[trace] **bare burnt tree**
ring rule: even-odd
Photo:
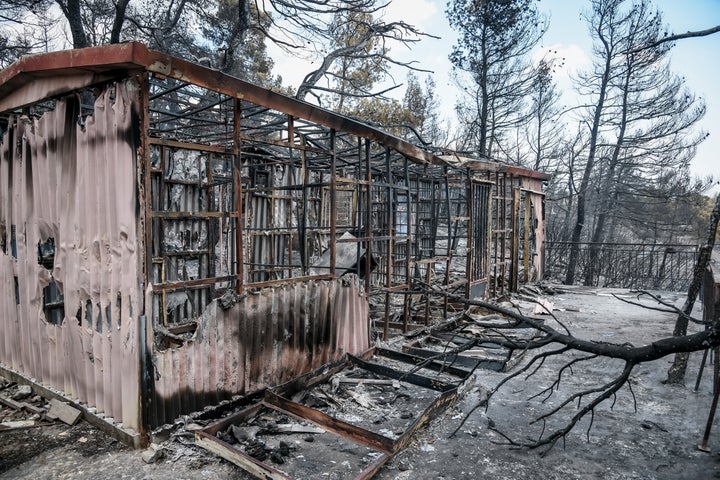
[[[53,0],[61,9],[74,48],[133,40],[143,41],[152,48],[195,61],[275,87],[280,82],[269,73],[273,63],[266,54],[265,41],[271,41],[290,53],[312,60],[319,67],[308,74],[297,90],[297,98],[306,98],[310,93],[317,97],[328,92],[337,92],[331,81],[343,80],[346,86],[351,78],[340,79],[336,66],[338,62],[358,62],[373,63],[385,75],[393,65],[425,72],[416,63],[397,60],[390,52],[391,45],[410,46],[427,35],[402,21],[385,22],[380,15],[387,4],[374,0],[271,0],[260,2],[253,0],[115,0],[111,2],[96,0]],[[40,4],[50,6],[52,0],[9,0],[19,12],[26,12]],[[7,36],[0,36],[0,47],[8,51],[13,47],[20,55],[32,49]],[[353,33],[342,46],[336,43],[337,36],[332,27],[338,18],[343,19],[346,30]],[[384,93],[358,87],[354,93],[343,93],[360,98],[372,97]]]
[[[498,152],[503,137],[525,122],[526,102],[533,85],[533,77],[528,56],[541,37],[544,30],[544,20],[538,12],[533,0],[490,1],[480,0],[455,0],[448,3],[447,14],[451,27],[458,32],[459,38],[449,58],[455,69],[463,98],[457,108],[459,119],[464,128],[466,140],[459,148],[473,150],[482,156],[491,156]]]
[[[696,147],[705,137],[703,133],[695,133],[693,128],[705,113],[704,103],[687,90],[682,79],[670,72],[668,54],[670,46],[665,44],[642,52],[622,54],[613,64],[619,75],[611,77],[610,86],[613,100],[607,103],[605,109],[607,118],[603,123],[604,136],[607,140],[603,146],[602,167],[599,177],[594,226],[590,240],[590,267],[586,271],[585,284],[590,286],[595,276],[593,266],[597,265],[599,244],[608,240],[614,240],[610,226],[617,227],[618,223],[610,220],[622,218],[624,205],[652,202],[651,194],[664,199],[673,193],[666,188],[674,184],[667,179],[688,172]],[[626,52],[629,46],[648,43],[661,35],[664,27],[660,13],[652,9],[649,2],[641,1],[632,5],[619,32]]]
[[[66,19],[67,19],[72,38],[72,42],[73,48],[84,48],[90,46],[83,23],[81,8],[81,0],[56,0],[57,5],[60,7]]]
[[[663,35],[664,27],[661,16],[647,0],[593,0],[591,10],[587,16],[594,42],[594,64],[591,70],[580,75],[577,83],[579,94],[594,100],[586,108],[584,120],[589,129],[589,145],[576,199],[576,212],[565,284],[575,283],[579,244],[592,218],[595,227],[585,237],[596,243],[605,240],[611,227],[618,224],[610,222],[612,214],[621,207],[632,203],[629,198],[635,191],[638,183],[661,186],[661,180],[674,172],[681,176],[687,172],[696,146],[705,136],[692,128],[705,112],[704,104],[685,88],[683,80],[671,73],[668,64],[669,44],[662,44],[630,54],[635,45],[647,45]],[[590,268],[586,273],[586,283],[593,274]],[[595,216],[591,217],[588,209],[595,206]],[[636,195],[632,200],[638,202],[642,196]],[[600,188],[590,189],[591,183]]]
[[[371,91],[372,82],[361,83],[352,73],[344,77],[341,69],[334,68],[337,64],[370,66],[372,71],[385,75],[391,66],[396,65],[419,70],[413,63],[397,61],[389,52],[389,44],[410,45],[419,41],[425,34],[403,22],[385,22],[375,17],[386,5],[373,0],[328,1],[274,0],[260,2],[249,0],[227,0],[195,2],[167,2],[163,0],[145,0],[146,6],[130,19],[136,29],[143,34],[154,48],[167,51],[170,45],[175,45],[173,53],[214,59],[218,68],[233,73],[248,71],[248,65],[266,69],[271,63],[265,54],[265,40],[273,42],[289,53],[313,60],[319,67],[308,74],[297,89],[296,98],[304,99],[311,94],[319,100],[323,93],[332,93],[359,98],[375,96],[385,92]],[[188,18],[204,19],[204,36],[218,51],[208,52],[186,35]],[[153,11],[162,12],[161,21],[148,13]],[[253,55],[259,48],[249,48],[249,44],[260,47],[264,55]],[[350,72],[358,72],[363,68],[352,68]],[[248,57],[256,59],[247,62]]]
[[[534,77],[532,87],[529,94],[529,113],[527,123],[522,127],[524,131],[524,141],[517,144],[526,143],[529,156],[528,160],[520,163],[529,168],[540,171],[551,171],[562,154],[563,125],[561,121],[561,112],[559,104],[560,95],[553,77],[556,69],[562,66],[562,60],[548,56],[540,61],[534,70]],[[518,159],[522,158],[522,154],[518,154]]]
[[[53,4],[59,7],[65,22],[61,27],[69,32],[71,47],[76,48],[115,43],[125,40],[137,39],[139,34],[156,39],[154,48],[161,48],[166,45],[172,32],[188,26],[187,16],[195,14],[198,10],[191,10],[189,6],[196,8],[208,7],[209,2],[203,1],[188,2],[184,0],[178,2],[161,0],[114,0],[110,2],[101,0],[7,0],[13,6],[18,17],[40,10],[44,16]],[[62,44],[57,43],[50,48],[63,48]],[[191,32],[186,31],[188,38]],[[134,23],[128,27],[129,21]]]
[[[126,22],[133,38],[147,43],[149,47],[167,53],[195,60],[200,49],[197,43],[199,35],[194,34],[195,18],[201,18],[203,12],[217,8],[216,2],[209,0],[188,1],[184,0],[175,1],[159,0],[141,0],[137,3],[131,5],[127,11]]]
[[[333,105],[340,111],[346,111],[344,104],[346,99],[359,99],[378,96],[400,86],[396,83],[378,92],[374,87],[377,83],[387,78],[391,67],[399,66],[418,71],[428,71],[418,67],[414,62],[404,62],[394,59],[390,51],[392,45],[408,45],[418,42],[424,34],[414,27],[403,22],[386,22],[377,16],[382,7],[375,6],[373,2],[364,2],[368,4],[362,9],[343,9],[334,14],[329,23],[319,22],[306,30],[316,42],[316,48],[322,48],[317,62],[320,66],[307,74],[297,89],[296,98],[305,99],[309,94],[319,100],[324,93],[334,97]]]
[[[547,202],[546,207],[547,217],[546,242],[552,246],[546,249],[546,265],[551,266],[551,270],[546,270],[546,275],[550,275],[553,281],[560,281],[560,277],[566,270],[566,265],[569,247],[567,243],[571,237],[573,226],[573,216],[575,212],[575,200],[578,190],[575,172],[582,169],[582,158],[586,154],[588,145],[588,136],[584,128],[580,125],[574,131],[561,140],[558,156],[551,168],[547,171],[554,175],[545,188]]]
[[[439,103],[436,93],[436,86],[432,77],[428,75],[423,86],[413,72],[408,72],[406,83],[406,91],[401,105],[406,113],[405,127],[413,130],[413,135],[405,135],[409,140],[421,143],[426,146],[440,146],[444,144],[448,134],[440,124],[439,115]]]
[[[618,12],[623,0],[593,0],[590,14],[586,15],[594,40],[593,47],[594,61],[592,71],[580,76],[580,81],[590,87],[584,92],[580,88],[580,94],[591,95],[594,104],[588,106],[588,114],[591,119],[589,123],[589,142],[585,164],[580,183],[577,190],[576,205],[576,218],[572,232],[571,240],[573,244],[570,251],[565,280],[565,284],[573,284],[575,280],[575,273],[579,251],[577,244],[581,239],[586,220],[586,214],[588,187],[595,168],[596,157],[601,133],[601,125],[604,111],[609,94],[610,82],[615,74],[613,70],[613,60],[622,50],[618,31],[623,24],[623,19]]]
[[[50,41],[49,33],[56,20],[50,16],[47,11],[52,4],[52,0],[7,0],[0,3],[0,68],[7,66],[21,56],[46,48]]]
[[[718,224],[720,221],[720,195],[718,195],[709,222],[706,242],[701,248],[699,258],[695,268],[693,279],[689,287],[686,301],[677,317],[673,333],[674,337],[681,338],[687,335],[687,331],[690,315],[697,297],[700,291],[702,275],[709,263],[714,246],[717,234]],[[673,363],[668,371],[667,382],[671,384],[683,384],[687,368],[688,356],[688,352],[676,352]]]
[[[204,42],[203,47],[195,53],[196,58],[203,59],[219,70],[266,87],[277,88],[282,81],[272,74],[273,62],[268,56],[265,38],[261,30],[270,24],[270,18],[266,15],[256,12],[254,4],[229,0],[218,0],[217,8],[205,10],[198,13]],[[259,28],[251,28],[251,19],[258,23]]]

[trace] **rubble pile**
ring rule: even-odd
[[[371,478],[390,457],[407,446],[419,429],[454,402],[460,391],[467,391],[476,381],[472,376],[483,369],[501,371],[524,353],[492,343],[494,338],[526,340],[535,335],[535,330],[506,317],[472,307],[455,319],[433,327],[428,327],[377,346],[358,356],[348,355],[340,363],[330,364],[299,378],[267,390],[260,402],[196,432],[196,443],[242,467],[259,478],[274,478],[279,475],[291,478]],[[506,308],[517,308],[513,303]]]
[[[20,428],[27,428],[42,424],[46,424],[50,421],[46,418],[46,413],[49,407],[45,399],[38,395],[34,395],[30,386],[17,384],[0,377],[0,430],[4,430]]]
[[[0,431],[13,429],[28,428],[47,425],[59,420],[69,425],[75,424],[80,417],[81,412],[68,404],[54,399],[48,400],[34,392],[31,386],[17,384],[0,376]]]
[[[292,472],[294,478],[315,478],[338,479],[352,477],[363,471],[371,463],[379,458],[381,453],[332,434],[308,422],[297,420],[283,413],[267,408],[262,408],[255,414],[218,432],[217,438],[242,453],[260,462],[264,462],[286,472]]]
[[[311,389],[300,392],[293,400],[301,404],[320,411],[330,416],[367,430],[375,432],[392,439],[400,437],[412,422],[433,400],[437,394],[434,391],[419,387],[408,382],[385,378],[371,372],[358,368],[352,368],[332,377],[328,383],[322,383]],[[382,359],[384,365],[393,364],[392,360]]]

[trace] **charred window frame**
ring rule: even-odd
[[[52,277],[50,282],[43,290],[43,309],[47,323],[54,325],[61,325],[65,317],[64,304],[64,298],[54,279]],[[38,263],[47,270],[52,271],[54,265],[55,251],[55,247],[54,238],[49,238],[45,242],[38,243]]]

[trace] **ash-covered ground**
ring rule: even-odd
[[[611,402],[603,403],[594,414],[590,428],[590,417],[584,418],[570,434],[551,449],[513,449],[496,429],[520,444],[538,439],[543,423],[529,424],[534,418],[551,409],[580,389],[594,389],[612,380],[622,371],[622,362],[605,359],[581,362],[563,374],[560,389],[548,397],[530,398],[552,384],[560,367],[572,357],[552,357],[531,377],[522,376],[508,383],[492,397],[488,409],[478,408],[451,438],[451,434],[482,397],[506,376],[507,372],[479,371],[457,402],[415,436],[409,447],[396,454],[374,477],[380,479],[462,479],[466,478],[521,479],[693,479],[720,478],[720,436],[716,426],[710,438],[711,454],[698,451],[712,401],[712,365],[707,364],[699,390],[693,391],[702,353],[692,353],[685,387],[663,385],[671,357],[635,367],[630,379],[633,394],[627,386],[620,390],[611,409]],[[147,479],[253,478],[238,467],[192,444],[193,432],[177,429],[171,439],[159,445],[160,454],[151,460],[148,452],[131,450],[82,421],[72,427],[57,421],[47,425],[38,417],[35,425],[0,431],[0,478],[69,479],[128,478]],[[558,287],[556,293],[545,298],[554,304],[556,316],[578,337],[616,343],[645,344],[671,334],[676,315],[644,309],[618,300],[612,294],[636,301],[635,295],[626,290],[612,290]],[[546,422],[545,434],[563,426],[577,411],[574,403]],[[301,442],[289,454],[315,459],[319,442]],[[22,421],[33,417],[2,405],[0,423]],[[680,305],[684,299],[680,293],[662,293],[664,300]],[[528,298],[514,299],[527,314],[535,307]],[[17,387],[6,383],[0,395],[11,396]],[[534,354],[528,351],[515,368],[519,368]],[[315,478],[332,478],[315,469]],[[652,300],[642,299],[646,305],[659,306]],[[42,406],[43,400],[28,396],[36,404]],[[190,431],[202,425],[186,424]],[[703,315],[697,307],[695,317]]]

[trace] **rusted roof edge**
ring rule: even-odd
[[[39,77],[71,75],[78,70],[98,74],[113,70],[123,70],[143,69],[149,72],[189,82],[292,115],[340,131],[371,139],[404,155],[414,162],[447,165],[445,161],[433,154],[404,140],[359,121],[253,84],[213,69],[155,51],[138,42],[54,52],[23,57],[0,72],[0,100],[4,99],[21,87],[34,81]],[[55,95],[59,94],[56,88],[52,90]]]
[[[329,128],[372,139],[403,154],[416,162],[445,165],[445,162],[431,153],[390,134],[377,129],[364,123],[308,103],[253,84],[194,63],[147,49],[141,44],[137,44],[145,50],[140,54],[146,56],[141,61],[149,71],[199,85],[279,111],[300,118],[317,123]]]
[[[0,72],[0,99],[4,99],[20,87],[31,83],[39,78],[52,76],[56,77],[86,75],[91,74],[105,74],[111,71],[125,71],[144,68],[144,65],[137,64],[134,60],[134,51],[143,44],[131,43],[54,52],[24,56]],[[108,75],[97,75],[103,77]]]
[[[440,158],[447,161],[454,157],[458,162],[472,171],[479,172],[497,172],[510,174],[524,177],[537,179],[545,181],[552,179],[553,175],[546,173],[517,166],[509,165],[498,162],[486,160],[482,160],[456,155],[451,156],[441,156]]]

